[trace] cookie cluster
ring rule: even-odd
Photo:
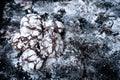
[[[37,70],[41,68],[48,57],[53,57],[60,56],[62,54],[64,45],[60,34],[64,31],[64,26],[60,21],[54,20],[48,20],[44,21],[38,14],[28,14],[22,18],[20,24],[20,29],[18,33],[13,34],[12,41],[12,45],[15,50],[22,52],[22,54],[19,59],[19,63],[21,67],[22,65],[23,70],[28,71],[32,71]]]

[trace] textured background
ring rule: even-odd
[[[22,7],[19,5],[23,2],[21,0],[3,0],[0,6],[0,59],[0,80],[44,80],[48,79],[59,80],[119,80],[120,78],[120,1],[118,0],[67,0],[48,0],[44,1],[36,0],[32,0],[30,1],[33,3],[28,5],[32,5],[32,7],[26,8],[26,6]],[[64,41],[65,45],[64,55],[58,58],[55,62],[50,62],[55,64],[48,66],[45,65],[42,69],[35,72],[31,72],[31,73],[23,71],[21,67],[17,66],[18,67],[15,67],[16,63],[15,63],[20,54],[17,53],[13,50],[11,45],[9,41],[10,39],[9,35],[19,30],[20,23],[20,19],[25,15],[29,13],[35,13],[42,14],[41,16],[45,17],[44,13],[46,12],[52,15],[52,11],[56,12],[60,10],[62,5],[66,5],[70,7],[68,7],[64,6],[65,12],[67,12],[63,15],[58,15],[57,13],[53,14],[53,17],[58,20],[62,22],[63,22],[66,27],[66,30],[63,36]],[[86,11],[79,11],[83,9],[81,9],[82,1],[84,5],[85,3],[85,7],[82,8]],[[109,24],[105,24],[110,21],[113,21],[113,25]],[[23,0],[25,2],[29,1],[31,0]],[[77,24],[76,22],[77,21],[81,24]],[[106,18],[104,15],[105,13],[107,16]],[[60,1],[61,5],[58,5]],[[49,59],[48,62],[49,64]]]

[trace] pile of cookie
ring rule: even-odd
[[[54,57],[59,56],[61,55],[63,51],[64,45],[62,38],[61,33],[64,32],[65,27],[64,26],[62,23],[62,22],[55,20],[46,20],[46,21],[42,19],[40,15],[36,14],[28,14],[22,18],[20,24],[20,28],[19,32],[14,33],[11,39],[12,41],[12,45],[14,49],[21,52],[22,54],[19,59],[19,63],[23,70],[28,71],[33,71],[38,70],[42,68],[43,64],[49,56],[50,57]]]

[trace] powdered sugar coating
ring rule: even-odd
[[[19,60],[20,65],[23,67],[23,70],[28,71],[33,71],[37,69],[40,69],[41,65],[42,67],[43,60],[42,60],[37,56],[35,51],[30,49],[28,49],[24,51]]]
[[[21,27],[27,27],[31,29],[37,28],[38,29],[42,30],[41,28],[42,20],[42,19],[39,15],[35,14],[29,14],[25,16],[21,19],[20,25],[21,23]]]
[[[45,20],[44,25],[46,30],[50,30],[50,29],[58,33],[62,33],[64,30],[64,24],[63,26],[62,22],[58,21],[50,20],[46,21]]]

